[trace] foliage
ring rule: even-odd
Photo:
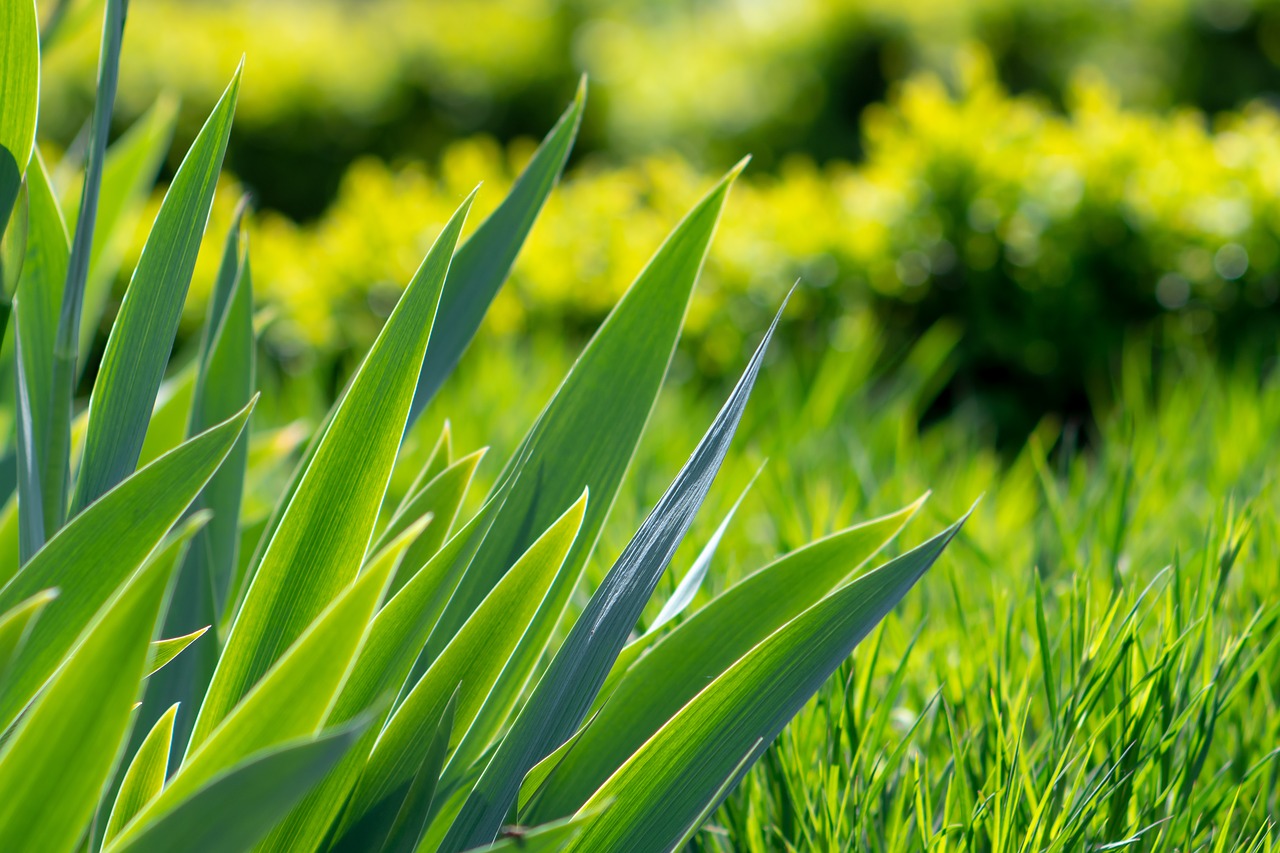
[[[478,510],[460,514],[479,456],[455,458],[447,429],[424,461],[402,451],[404,437],[457,364],[565,165],[585,102],[581,91],[502,201],[465,242],[460,240],[475,190],[449,215],[354,374],[295,460],[301,438],[255,430],[254,268],[239,213],[228,228],[195,357],[188,364],[168,364],[242,88],[238,68],[172,177],[116,313],[82,413],[72,407],[82,361],[81,331],[98,243],[110,244],[136,184],[117,175],[146,173],[150,157],[128,156],[141,135],[108,145],[127,0],[106,0],[94,117],[71,241],[52,175],[75,165],[24,161],[33,227],[17,232],[26,257],[14,302],[16,487],[0,518],[0,848],[51,850],[504,850],[503,827],[527,816],[541,824],[529,836],[558,849],[673,849],[693,835],[806,701],[937,560],[967,517],[877,566],[872,561],[920,505],[848,530],[839,570],[791,592],[787,609],[755,615],[732,588],[697,610],[702,625],[750,627],[756,639],[706,653],[706,637],[674,627],[681,605],[667,608],[671,630],[631,635],[720,470],[762,369],[782,308],[669,486],[627,536],[627,545],[588,595],[583,576],[664,383],[693,289],[740,164],[707,192],[678,223],[606,317],[516,447]],[[593,736],[593,709],[623,689],[650,697],[651,711],[610,726],[622,748]],[[667,683],[640,676],[637,645],[703,662]],[[13,63],[0,89],[35,93],[25,63]],[[573,742],[593,772],[557,768],[562,745]],[[1,20],[18,20],[33,0],[0,0]],[[386,498],[397,469],[413,483],[396,504]],[[769,583],[798,550],[744,583]],[[23,59],[37,50],[35,27],[23,27]]]

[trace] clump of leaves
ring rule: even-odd
[[[18,169],[5,186],[20,210],[6,257],[22,258],[15,294],[18,483],[4,522],[18,546],[0,556],[0,849],[245,850],[673,849],[689,839],[803,704],[938,557],[959,524],[868,573],[863,569],[919,506],[839,532],[763,567],[680,622],[669,618],[635,638],[632,631],[719,469],[759,373],[772,327],[686,463],[582,609],[569,604],[661,387],[703,258],[738,168],[721,180],[672,232],[586,347],[473,517],[455,524],[478,456],[455,459],[444,436],[405,500],[389,512],[382,503],[406,433],[464,351],[564,166],[585,104],[581,90],[503,203],[459,246],[470,196],[445,226],[263,523],[238,525],[250,463],[248,425],[255,403],[252,268],[238,224],[231,230],[195,362],[165,384],[166,367],[229,136],[241,78],[238,70],[175,174],[113,324],[85,412],[73,418],[86,296],[123,199],[166,135],[138,133],[130,157],[106,147],[124,20],[124,0],[106,2],[98,93],[72,239],[46,167],[33,151],[38,33],[31,0],[3,0],[3,145]],[[674,617],[693,597],[684,589],[664,615]]]

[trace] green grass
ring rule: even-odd
[[[198,350],[168,362],[234,112],[239,72],[179,169],[118,314],[87,401],[70,401],[97,244],[135,181],[107,179],[130,137],[105,145],[123,3],[108,0],[102,90],[73,241],[40,157],[20,163],[19,219],[5,231],[6,282],[19,269],[13,312],[17,486],[0,515],[0,848],[55,850],[509,850],[1273,850],[1280,760],[1276,462],[1280,385],[1251,371],[1224,374],[1201,352],[1134,345],[1122,358],[1098,426],[1041,424],[1017,456],[1001,456],[963,405],[932,427],[917,426],[954,362],[957,330],[939,325],[902,354],[864,317],[851,317],[848,350],[770,354],[785,302],[730,389],[689,382],[676,345],[695,283],[740,165],[713,186],[679,223],[580,353],[555,340],[476,347],[462,357],[564,164],[585,102],[581,91],[497,212],[459,246],[473,195],[461,202],[335,403],[316,406],[302,380],[279,389],[256,379],[252,257],[239,218],[231,227]],[[22,0],[0,0],[4,21],[23,21],[19,92],[34,104],[27,71],[37,32]],[[310,423],[283,423],[300,405]]]
[[[1150,345],[1134,342],[1104,397],[1120,401],[1100,415],[1101,425],[1044,423],[1019,454],[1001,457],[962,409],[930,427],[915,426],[948,368],[951,336],[941,328],[908,353],[884,354],[879,335],[867,325],[856,351],[830,354],[808,372],[785,363],[770,364],[721,479],[645,615],[651,621],[763,461],[765,466],[723,535],[696,605],[780,553],[860,519],[892,511],[931,488],[934,492],[901,541],[913,544],[981,492],[986,494],[947,555],[793,722],[693,843],[707,850],[1039,850],[1044,849],[1273,850],[1280,804],[1280,495],[1277,491],[1280,383],[1245,369],[1225,374],[1203,351],[1175,350],[1154,370]],[[713,402],[691,383],[668,387],[588,576],[597,578],[686,446],[694,440],[686,424]],[[471,418],[505,406],[468,376],[507,364],[556,363],[556,342],[479,350],[441,394],[437,419],[450,412],[453,438],[464,449],[474,440]]]

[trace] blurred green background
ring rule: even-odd
[[[162,183],[243,53],[249,58],[225,182],[189,303],[187,331],[197,330],[221,234],[241,190],[254,196],[255,288],[275,317],[265,337],[268,375],[319,377],[311,395],[332,394],[368,345],[446,214],[481,179],[479,214],[491,210],[586,73],[591,81],[586,123],[565,181],[542,216],[479,342],[547,338],[575,351],[693,199],[746,152],[755,158],[730,203],[695,303],[676,369],[680,378],[716,383],[739,368],[746,348],[795,278],[803,282],[785,330],[789,356],[812,377],[824,351],[849,351],[868,321],[883,332],[884,360],[893,361],[930,328],[952,341],[951,359],[924,419],[962,409],[976,429],[1015,449],[1044,415],[1085,422],[1113,403],[1112,383],[1125,341],[1148,341],[1154,358],[1186,344],[1259,372],[1274,366],[1280,290],[1280,3],[1269,0],[833,0],[658,2],[579,0],[137,0],[130,6],[117,111],[120,133],[142,117],[175,124],[173,154],[160,171]],[[46,52],[41,108],[43,145],[73,153],[88,115],[96,64],[100,3],[70,0]],[[122,271],[131,269],[159,195],[139,212],[138,240],[123,249]]]

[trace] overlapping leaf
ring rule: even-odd
[[[410,405],[419,364],[430,336],[440,292],[462,224],[471,202],[469,197],[449,222],[426,257],[351,384],[315,452],[249,586],[197,720],[192,742],[199,744],[342,587],[356,575],[370,541]]]

